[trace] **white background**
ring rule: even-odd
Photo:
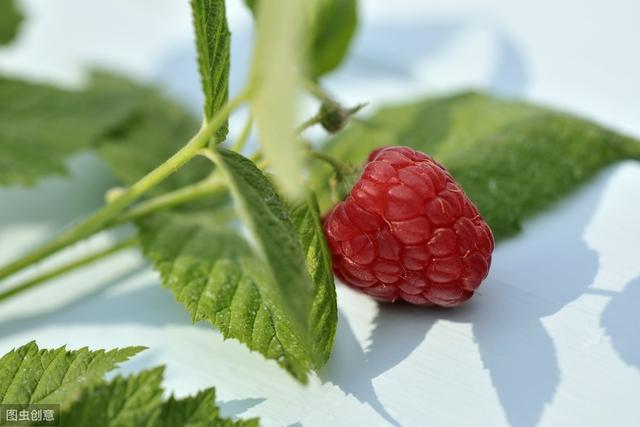
[[[498,246],[490,276],[470,303],[454,310],[381,306],[339,285],[340,324],[334,353],[328,365],[307,387],[300,386],[278,367],[204,325],[191,326],[188,316],[134,251],[126,252],[0,306],[0,354],[35,338],[42,347],[60,346],[100,348],[143,344],[151,348],[121,368],[126,373],[160,364],[167,364],[165,385],[180,396],[214,384],[224,413],[231,416],[260,416],[265,426],[386,425],[421,426],[640,426],[640,326],[637,307],[640,302],[640,191],[640,164],[630,161],[616,165],[550,211],[529,221],[521,235]],[[484,88],[499,94],[522,97],[576,112],[633,136],[640,137],[640,59],[638,55],[640,4],[635,0],[585,1],[381,1],[362,1],[360,30],[349,62],[326,83],[345,102],[371,101],[370,112],[381,103],[469,87]],[[81,84],[88,67],[102,66],[162,84],[197,111],[200,101],[187,0],[137,1],[29,0],[22,3],[30,18],[17,43],[0,51],[0,70],[73,86]],[[72,180],[53,178],[43,181],[35,192],[17,188],[0,190],[0,261],[8,261],[100,205],[103,192],[113,184],[104,165],[87,153],[71,159]],[[238,0],[228,2],[233,38],[232,90],[242,86],[251,35],[249,16]],[[68,256],[105,244],[115,236],[105,236],[75,248]]]

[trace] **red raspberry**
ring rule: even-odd
[[[457,306],[468,300],[488,273],[494,244],[492,232],[475,207],[445,168],[428,156],[407,147],[385,147],[372,152],[361,176],[346,199],[335,206],[324,221],[324,230],[332,255],[334,272],[341,281],[381,301],[394,301],[398,299],[421,305]]]

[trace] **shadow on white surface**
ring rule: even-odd
[[[51,176],[39,181],[35,187],[16,186],[4,188],[0,188],[0,230],[22,223],[45,223],[53,227],[61,227],[69,223],[70,219],[82,212],[89,212],[103,205],[105,191],[117,183],[102,161],[92,154],[84,153],[74,156],[67,164],[69,176]]]
[[[159,285],[156,278],[152,276],[149,281],[140,286],[130,289],[126,289],[127,281],[148,270],[147,265],[127,272],[113,280],[103,283],[93,291],[81,297],[70,301],[64,305],[55,307],[50,310],[39,311],[35,314],[15,317],[0,324],[0,337],[35,329],[43,326],[66,325],[108,325],[132,323],[143,325],[157,326],[175,324],[191,324],[190,318],[181,305],[177,304],[169,291],[158,289]],[[128,368],[134,366],[129,363]]]
[[[220,409],[220,413],[222,417],[232,418],[235,419],[250,409],[260,404],[267,399],[261,398],[247,398],[245,399],[237,399],[226,401],[220,401],[216,402]]]
[[[471,323],[484,365],[490,372],[492,382],[511,425],[527,427],[537,425],[546,405],[551,402],[560,379],[560,373],[553,341],[541,322],[541,318],[552,315],[582,295],[592,283],[598,268],[598,255],[587,246],[583,239],[583,233],[599,203],[606,186],[606,179],[599,179],[593,187],[573,198],[572,202],[564,212],[564,217],[540,227],[534,226],[531,235],[535,237],[535,245],[508,244],[498,255],[500,263],[508,266],[510,283],[490,281],[480,291],[491,303],[491,310],[478,310],[457,318],[455,312],[453,320]],[[522,277],[522,272],[534,272],[536,277]]]
[[[561,377],[554,344],[540,319],[553,315],[585,293],[593,282],[598,269],[598,258],[596,252],[589,248],[583,238],[583,234],[599,204],[611,174],[610,170],[597,179],[586,191],[582,191],[563,203],[564,207],[554,220],[538,224],[535,220],[529,225],[529,245],[519,244],[522,239],[506,243],[497,254],[498,268],[507,268],[510,284],[490,279],[480,291],[480,297],[491,301],[491,310],[480,310],[479,305],[474,305],[475,310],[460,317],[454,312],[451,320],[471,323],[484,365],[489,371],[492,382],[511,425],[527,427],[537,425],[547,404],[551,403]],[[522,272],[530,272],[525,277]]]
[[[628,284],[623,291],[613,296],[602,315],[601,320],[601,324],[607,334],[610,338],[614,348],[625,363],[640,369],[640,347],[637,342],[640,338],[640,323],[638,320],[638,312],[640,305],[640,276]]]
[[[327,366],[320,373],[321,380],[330,382],[340,387],[345,394],[353,395],[361,402],[369,405],[384,419],[393,425],[400,426],[399,422],[387,411],[377,395],[373,385],[373,380],[401,362],[412,353],[415,348],[423,342],[430,328],[438,318],[417,307],[404,304],[386,305],[380,304],[371,338],[372,344],[367,350],[363,349],[350,326],[346,316],[340,311],[339,316],[339,325],[334,350]]]
[[[371,406],[380,416],[393,425],[401,425],[389,413],[375,391],[373,380],[401,363],[422,343],[435,323],[441,320],[470,325],[481,357],[510,425],[528,427],[537,426],[546,406],[552,401],[561,376],[554,344],[541,319],[553,315],[586,292],[592,283],[598,268],[598,256],[584,241],[583,234],[599,204],[612,170],[601,175],[588,189],[570,198],[550,222],[548,218],[539,224],[534,220],[527,228],[528,240],[520,239],[504,242],[495,253],[493,272],[470,303],[455,309],[420,308],[402,304],[380,304],[368,348],[363,349],[350,327],[347,318],[342,314],[334,353],[321,378],[340,387],[346,393]],[[611,302],[611,308],[606,311],[603,321],[619,352],[628,363],[637,364],[640,354],[632,336],[639,336],[637,324],[629,324],[639,300],[639,282],[632,284]],[[419,393],[422,385],[409,383],[403,386]],[[500,276],[508,277],[509,283],[499,280]]]
[[[372,101],[371,112],[377,107],[375,102],[411,98],[433,91],[458,90],[462,87],[480,87],[502,95],[514,96],[523,94],[529,80],[524,53],[504,28],[493,20],[477,15],[461,15],[435,20],[384,22],[363,22],[347,60],[336,72],[322,80],[335,94],[337,99],[347,102]],[[170,50],[157,66],[156,82],[199,114],[203,99],[198,77],[193,43],[187,43]],[[253,35],[251,27],[233,30],[231,55],[234,59],[230,79],[230,95],[238,93],[245,84],[251,62],[250,57]]]
[[[355,83],[364,88],[371,80],[378,81],[393,80],[406,88],[416,89],[416,83],[424,89],[457,89],[461,86],[479,85],[501,95],[519,95],[526,89],[528,78],[524,56],[517,44],[502,27],[494,21],[479,15],[454,15],[438,19],[421,19],[417,21],[383,22],[365,22],[346,62],[337,73],[328,78],[328,83],[332,86],[348,88]],[[368,90],[362,94],[370,95],[372,91]]]

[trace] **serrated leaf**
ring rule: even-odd
[[[200,392],[196,396],[178,399],[172,396],[162,406],[161,413],[152,427],[257,427],[259,424],[258,419],[240,420],[235,421],[220,418],[218,408],[215,404],[215,391],[212,387]]]
[[[356,29],[358,20],[357,13],[357,0],[312,0],[304,2],[307,17],[305,21],[307,28],[305,33],[307,41],[308,72],[311,78],[316,78],[332,71],[340,65],[347,53]],[[256,0],[244,0],[254,15],[260,2]]]
[[[230,58],[230,34],[227,22],[224,0],[191,0],[191,4],[195,34],[198,64],[202,87],[205,99],[204,108],[206,120],[210,120],[217,111],[222,108],[227,101],[228,93]],[[226,122],[216,133],[217,142],[224,141],[228,132],[228,126]]]
[[[297,111],[299,70],[304,68],[301,53],[303,34],[304,3],[297,0],[279,0],[274,2],[260,3],[257,8],[257,34],[251,73],[251,108],[258,132],[258,138],[263,150],[264,155],[271,167],[278,183],[285,194],[294,197],[301,195],[301,181],[303,166],[303,149],[294,132]]]
[[[431,99],[415,103],[384,108],[370,119],[354,123],[325,146],[326,151],[345,161],[362,164],[371,150],[386,145],[407,145],[431,155],[448,168],[477,206],[499,240],[520,231],[522,220],[542,210],[613,162],[630,158],[640,158],[640,143],[577,117],[521,102],[499,99],[476,93],[465,93],[447,97]],[[325,208],[331,204],[326,182],[330,171],[317,169],[314,179],[315,187],[322,192],[321,205]]]
[[[136,99],[136,109],[128,119],[102,137],[94,144],[100,154],[117,178],[125,185],[133,184],[176,152],[197,132],[200,124],[186,109],[164,96],[152,87],[143,86],[120,77],[103,73],[95,73],[92,79],[91,87],[102,92],[107,92],[123,100]],[[195,158],[185,166],[162,182],[152,193],[173,190],[200,180],[207,176],[211,170],[210,162],[203,158]]]
[[[232,227],[225,219],[221,220],[216,211],[206,210],[199,212],[164,214],[153,216],[139,223],[139,233],[144,253],[152,262],[161,275],[163,285],[169,288],[190,313],[194,322],[207,320],[227,338],[234,338],[245,344],[252,350],[260,352],[265,357],[276,361],[301,381],[306,381],[307,372],[311,367],[309,351],[306,343],[294,318],[283,302],[279,290],[266,265],[259,260],[250,246]]]
[[[2,0],[0,3],[0,45],[8,44],[10,42],[16,37],[20,26],[24,18],[15,1],[16,0]]]
[[[163,391],[161,385],[164,370],[161,366],[126,378],[119,376],[110,381],[85,390],[78,400],[66,411],[62,414],[61,425],[68,427],[83,427],[88,426],[99,427],[152,426],[151,420],[156,420],[161,410],[162,396]]]
[[[315,194],[311,193],[304,202],[298,204],[291,209],[291,216],[299,237],[303,249],[306,255],[306,265],[314,285],[313,300],[310,316],[311,333],[315,368],[319,369],[328,361],[334,344],[338,318],[337,301],[334,279],[331,264],[331,256],[323,232],[319,209]]]
[[[308,370],[318,369],[325,364],[331,353],[337,325],[337,304],[330,257],[323,235],[317,203],[311,195],[306,201],[290,209],[295,231],[278,225],[277,232],[298,237],[302,252],[306,259],[295,265],[306,265],[313,284],[311,309],[303,312],[308,319],[300,326],[282,299],[301,300],[305,297],[304,288],[300,290],[290,287],[285,291],[274,280],[267,265],[245,239],[240,236],[226,217],[220,215],[220,209],[156,215],[138,223],[144,253],[161,273],[163,284],[170,289],[191,314],[193,321],[207,320],[221,331],[226,338],[235,338],[266,357],[276,360],[296,377],[304,381]],[[282,251],[278,273],[289,267],[285,264],[298,257]],[[299,330],[310,324],[311,348]],[[265,215],[265,208],[256,208],[252,214],[270,216],[272,222],[283,213]],[[251,175],[260,171],[252,171],[244,178],[249,182],[265,181],[265,177],[256,178]],[[258,192],[266,201],[275,197],[271,190]],[[278,246],[285,248],[292,243],[279,244],[266,250],[275,252]],[[292,278],[279,275],[281,283],[291,283]],[[274,227],[259,220],[258,228]],[[240,155],[229,152],[234,158]],[[267,180],[263,185],[270,185]]]
[[[209,212],[155,216],[140,223],[140,234],[144,251],[160,272],[165,286],[169,287],[191,314],[194,321],[207,319],[228,338],[235,338],[266,357],[277,361],[301,381],[306,381],[306,372],[322,364],[333,340],[331,310],[323,317],[318,311],[313,319],[323,322],[322,327],[313,330],[321,356],[314,358],[309,338],[309,316],[312,306],[313,292],[320,295],[314,311],[332,304],[330,290],[315,291],[306,266],[305,253],[287,209],[276,193],[271,183],[253,163],[236,152],[221,149],[213,153],[218,167],[228,183],[234,200],[252,239],[249,244],[228,224]],[[308,233],[304,240],[311,245],[316,243]],[[321,277],[320,264],[314,274]],[[301,224],[309,219],[301,214]]]
[[[258,253],[266,262],[270,273],[277,283],[280,293],[286,300],[294,316],[302,325],[306,326],[306,319],[311,303],[311,280],[305,266],[304,252],[296,236],[297,234],[287,209],[269,180],[250,160],[235,152],[221,148],[213,153],[216,163],[229,186],[231,194],[239,214],[250,233]]]
[[[85,348],[68,352],[64,346],[54,350],[40,350],[34,341],[8,353],[0,359],[0,403],[25,404],[35,404],[55,403],[65,406],[75,400],[83,389],[101,381],[105,373],[116,368],[118,364],[125,361],[144,349],[143,347],[131,347],[106,351],[102,350],[94,351]]]
[[[172,396],[163,403],[161,383],[163,378],[164,368],[158,367],[125,378],[119,376],[110,381],[85,390],[79,400],[67,411],[63,412],[61,425],[68,427],[138,427],[142,426],[151,427],[258,427],[258,419],[235,421],[221,417],[215,402],[215,390],[211,387],[194,396],[178,399]]]
[[[118,127],[133,114],[138,104],[134,97],[126,97],[106,91],[88,89],[80,91],[59,89],[48,85],[32,83],[0,76],[0,99],[4,100],[0,113],[0,185],[32,185],[38,179],[46,175],[66,173],[65,161],[66,157],[88,147],[104,135]]]
[[[0,404],[26,405],[33,404],[60,404],[59,424],[68,427],[141,427],[258,427],[258,419],[233,420],[220,417],[219,409],[215,404],[215,390],[211,387],[194,396],[178,399],[172,397],[164,401],[161,385],[164,371],[163,367],[154,368],[128,377],[119,376],[108,382],[103,381],[105,373],[115,368],[117,364],[138,353],[144,347],[130,347],[122,349],[90,351],[85,348],[68,352],[64,347],[53,350],[41,350],[33,342],[5,354],[0,360]]]

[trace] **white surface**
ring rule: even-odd
[[[640,426],[640,330],[637,313],[640,296],[640,225],[637,214],[640,203],[640,164],[628,161],[610,169],[585,188],[527,224],[523,234],[498,246],[489,278],[469,304],[454,311],[383,306],[339,286],[340,324],[335,350],[328,367],[305,388],[295,383],[284,371],[233,341],[224,342],[219,334],[205,325],[191,326],[187,316],[135,252],[124,253],[0,306],[0,354],[35,338],[41,346],[104,347],[146,344],[150,349],[121,368],[125,373],[159,364],[167,364],[166,386],[181,396],[214,384],[226,415],[260,416],[264,425],[345,426],[361,425],[444,426]],[[637,54],[639,3],[635,1],[421,1],[363,2],[363,23],[351,61],[327,83],[343,100],[380,102],[465,86],[481,87],[571,109],[640,137],[640,58]],[[17,46],[0,51],[0,68],[69,84],[78,84],[87,65],[98,64],[168,84],[171,90],[197,108],[199,99],[186,1],[131,1],[27,0],[31,19]],[[99,205],[102,192],[112,184],[105,168],[93,157],[85,155],[72,160],[73,180],[47,179],[35,193],[19,189],[0,190],[0,261],[5,261],[45,239],[65,224]],[[233,89],[241,86],[251,20],[236,0],[230,12],[234,41]],[[107,236],[76,249],[99,245],[113,237]]]

